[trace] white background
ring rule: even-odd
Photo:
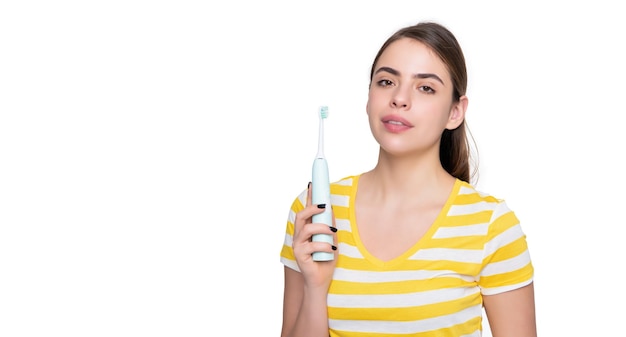
[[[435,20],[448,26],[456,35],[465,51],[470,79],[467,122],[478,145],[480,174],[476,187],[504,199],[523,222],[535,267],[538,329],[541,336],[610,336],[623,327],[623,270],[624,182],[622,171],[625,64],[623,13],[614,1],[570,2],[340,1],[212,1],[7,1],[0,4],[0,336],[155,336],[278,336],[281,324],[283,268],[279,258],[289,204],[306,185],[316,150],[317,106],[329,105],[330,113],[326,125],[326,152],[333,180],[372,168],[378,150],[370,134],[364,110],[370,64],[383,40],[397,29],[422,20]]]

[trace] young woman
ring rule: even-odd
[[[285,268],[285,280],[282,336],[481,336],[483,306],[494,337],[536,336],[533,279],[533,271],[525,236],[515,215],[502,200],[476,190],[470,183],[470,155],[465,126],[467,76],[464,56],[456,39],[448,29],[438,23],[424,22],[399,30],[384,43],[374,60],[366,109],[372,134],[380,146],[377,165],[370,171],[344,178],[331,185],[332,205],[312,205],[310,186],[297,197],[291,206],[281,258]],[[312,222],[310,217],[323,211],[323,207],[333,207],[334,227]],[[334,261],[315,262],[310,255],[316,251],[333,252]],[[334,245],[310,241],[315,233],[333,234]]]

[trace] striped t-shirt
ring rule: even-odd
[[[382,261],[369,254],[359,239],[354,203],[359,175],[345,178],[331,185],[331,201],[338,231],[338,258],[327,299],[330,336],[475,336],[480,336],[482,331],[482,295],[491,295],[522,287],[532,282],[533,270],[525,236],[515,215],[503,201],[478,191],[469,184],[457,179],[452,192],[436,221],[418,242],[401,256],[389,261]],[[281,262],[288,267],[298,271],[292,248],[295,214],[305,207],[306,189],[294,200],[289,213],[284,243],[280,255]]]

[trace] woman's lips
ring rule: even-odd
[[[390,132],[397,133],[405,131],[413,127],[413,125],[404,118],[397,116],[392,115],[383,117],[381,120],[385,128]]]

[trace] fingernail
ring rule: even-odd
[[[308,182],[307,187],[307,189],[309,189],[311,185],[311,182]]]
[[[332,250],[337,250],[337,247],[333,245],[332,248]]]
[[[330,227],[330,230],[333,232],[337,232],[337,228],[335,227]]]
[[[318,204],[317,207],[321,209],[322,209],[326,208],[326,204]]]

